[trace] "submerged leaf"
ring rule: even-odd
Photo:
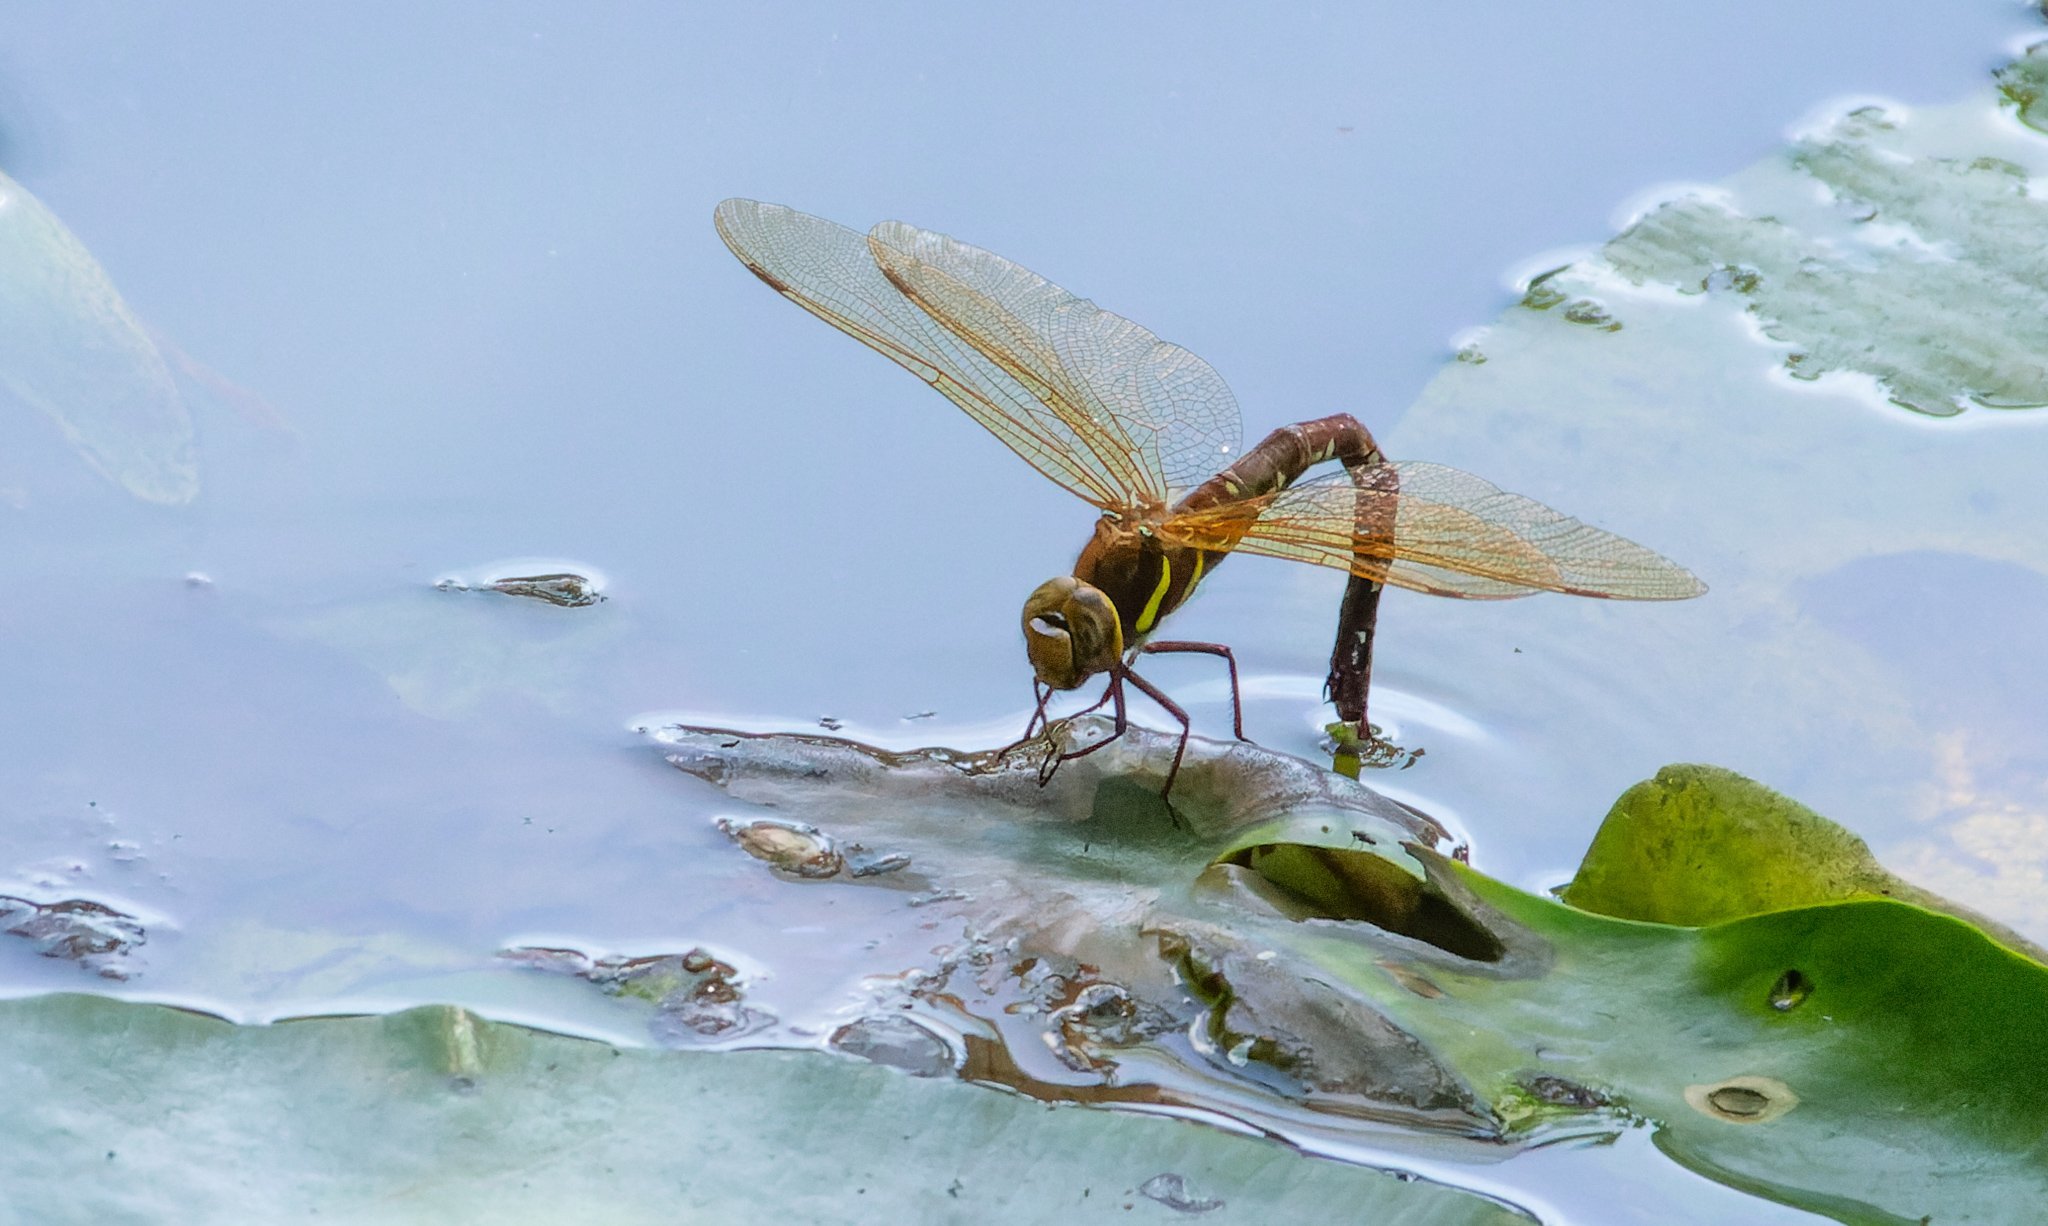
[[[750,1052],[716,1055],[626,1050],[488,1021],[459,1008],[429,1007],[393,1015],[243,1027],[166,1007],[71,995],[0,1002],[0,1078],[9,1088],[9,1110],[0,1113],[0,1183],[15,1221],[278,1221],[311,1215],[346,1221],[751,1221],[772,1198],[779,1221],[1131,1221],[1124,1207],[1161,1171],[1184,1171],[1200,1194],[1219,1203],[1203,1222],[1328,1222],[1333,1205],[1361,1220],[1459,1226],[1528,1221],[1491,1200],[1362,1168],[1312,1159],[1270,1142],[1178,1120],[1044,1110],[1025,1100],[819,1054]]]
[[[1794,347],[1784,360],[1787,372],[1808,381],[1833,370],[1874,375],[1897,405],[1931,416],[1950,418],[1971,405],[2021,409],[2048,404],[2048,272],[2036,237],[2048,226],[2048,202],[2031,191],[2023,168],[1967,145],[1910,130],[1881,108],[1865,106],[1827,130],[1794,145],[1770,190],[1756,192],[1769,211],[1744,212],[1726,198],[1688,196],[1653,211],[1605,247],[1606,264],[1632,282],[1666,282],[1689,294],[1709,290],[1739,294],[1767,334]],[[1788,186],[1805,187],[1803,201]]]

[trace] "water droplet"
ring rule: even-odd
[[[834,1032],[829,1042],[837,1050],[922,1077],[950,1076],[956,1069],[951,1047],[930,1031],[901,1015],[883,1015],[858,1019]]]
[[[1139,1188],[1140,1194],[1180,1213],[1195,1214],[1207,1213],[1224,1207],[1225,1201],[1213,1198],[1196,1197],[1189,1190],[1185,1179],[1181,1174],[1166,1172],[1148,1179]]]
[[[1100,1049],[1132,1046],[1175,1028],[1177,1022],[1163,1010],[1140,1001],[1121,985],[1100,981],[1081,988],[1069,1003],[1050,1012],[1045,1040],[1060,1062],[1077,1071],[1102,1071],[1115,1063]]]
[[[1810,980],[1798,969],[1787,969],[1771,987],[1768,1000],[1771,1008],[1781,1013],[1789,1012],[1802,1004],[1811,994],[1813,986]]]

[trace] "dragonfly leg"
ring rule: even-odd
[[[1082,751],[1070,754],[1061,753],[1055,745],[1049,745],[1047,755],[1040,767],[1040,786],[1049,783],[1059,764],[1069,758],[1082,756],[1121,735],[1126,726],[1119,678],[1112,677],[1103,694],[1096,702],[1066,718],[1067,721],[1092,713],[1114,700],[1117,705],[1117,723],[1112,735]],[[997,751],[995,760],[999,765],[1012,753],[1041,735],[1050,735],[1053,723],[1047,711],[1050,699],[1056,691],[1051,687],[1034,679],[1033,684],[1035,707],[1024,731],[1018,739]]]
[[[1076,714],[1085,714],[1099,708],[1106,702],[1114,702],[1114,724],[1110,735],[1079,750],[1061,753],[1056,746],[1040,766],[1040,786],[1048,785],[1061,763],[1087,756],[1103,748],[1124,735],[1128,728],[1126,704],[1122,686],[1127,670],[1119,669],[1112,676],[1103,698],[1085,711]]]
[[[998,751],[995,760],[1000,765],[1011,752],[1020,748],[1041,732],[1049,730],[1050,721],[1047,715],[1047,708],[1050,698],[1054,692],[1052,687],[1034,679],[1033,684],[1035,707],[1024,731],[1018,739]]]
[[[1162,691],[1156,688],[1127,667],[1123,672],[1123,676],[1176,720],[1182,726],[1174,757],[1162,789],[1162,799],[1168,798],[1178,774],[1190,736],[1191,722],[1185,711]],[[1171,811],[1170,798],[1167,805]],[[1180,818],[1175,814],[1175,822]]]
[[[1047,712],[1049,701],[1054,692],[1052,687],[1034,678],[1033,687],[1035,702],[1034,711],[1019,742],[1030,739],[1037,733],[1049,726],[1050,721]]]
[[[1102,697],[1088,707],[1074,713],[1070,719],[1093,713],[1099,710],[1114,697],[1120,698],[1116,680],[1112,679],[1110,685],[1106,687]]]
[[[1202,653],[1220,656],[1226,663],[1228,670],[1234,734],[1239,741],[1248,740],[1243,730],[1241,700],[1238,673],[1233,653],[1227,646],[1214,643],[1190,641],[1161,641],[1144,644],[1138,650],[1143,653]]]

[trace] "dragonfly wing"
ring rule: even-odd
[[[1128,491],[1096,462],[1061,419],[1051,414],[1024,385],[905,297],[878,267],[864,234],[784,206],[730,198],[718,205],[713,216],[719,236],[748,269],[780,294],[898,363],[934,387],[1053,481],[1104,510],[1130,506]]]
[[[1160,531],[1177,543],[1287,558],[1341,569],[1389,584],[1442,595],[1476,599],[1502,599],[1544,591],[1631,600],[1675,600],[1700,595],[1706,588],[1692,573],[1647,548],[1457,469],[1428,463],[1396,462],[1364,470],[1362,486],[1346,473],[1333,473],[1265,496],[1173,518]]]
[[[1242,447],[1241,420],[1235,398],[1214,368],[1195,355],[995,254],[900,222],[884,222],[869,234],[874,258],[892,282],[935,319],[1023,384],[1084,450],[1103,476],[1145,501],[1166,505],[1234,460]]]

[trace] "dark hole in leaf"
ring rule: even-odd
[[[1493,934],[1462,911],[1432,883],[1420,880],[1385,858],[1362,851],[1285,843],[1250,846],[1225,861],[1249,869],[1291,897],[1310,917],[1363,922],[1428,943],[1462,958],[1493,963],[1504,955],[1504,946]]]
[[[1710,1092],[1708,1098],[1712,1105],[1724,1114],[1739,1117],[1752,1117],[1762,1115],[1772,1104],[1769,1096],[1753,1088],[1734,1086],[1724,1086]]]
[[[1813,991],[1813,984],[1803,973],[1795,968],[1786,970],[1778,979],[1770,990],[1769,1005],[1778,1012],[1789,1012],[1803,1003]]]

